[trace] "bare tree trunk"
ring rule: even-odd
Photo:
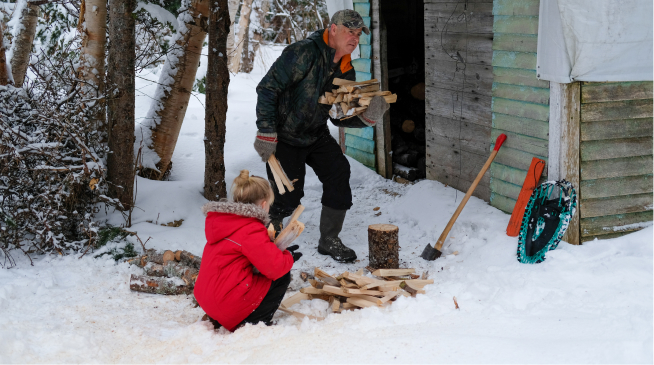
[[[82,89],[83,94],[87,97],[92,98],[103,98],[97,101],[96,112],[94,116],[97,131],[103,136],[104,142],[107,131],[105,111],[104,93],[105,89],[105,59],[107,22],[107,0],[83,0],[80,10],[80,24],[77,26],[82,34],[82,46],[80,58],[80,67],[78,70],[79,78],[88,82]]]
[[[234,55],[235,42],[234,27],[236,14],[238,10],[240,4],[240,0],[230,0],[228,1],[230,20],[230,28],[227,41],[227,53],[230,66]]]
[[[240,65],[244,49],[245,40],[249,38],[249,28],[250,18],[252,7],[252,0],[243,0],[243,5],[242,3],[239,21],[239,29],[238,36],[236,40],[237,43],[229,66],[231,73],[237,73],[240,69]],[[245,52],[247,52],[247,48],[245,48]]]
[[[15,86],[19,87],[23,84],[29,63],[32,46],[36,31],[36,27],[38,19],[39,7],[28,2],[22,10],[20,20],[19,31],[13,43],[13,53],[10,62]]]
[[[208,66],[206,84],[205,139],[204,137],[205,154],[204,197],[212,202],[227,197],[225,178],[224,147],[226,128],[227,100],[229,81],[229,72],[227,67],[226,46],[230,23],[228,15],[228,0],[217,0],[211,2],[211,8],[209,26],[209,45]]]
[[[199,65],[203,45],[207,32],[207,21],[209,13],[209,0],[198,0],[192,2],[189,12],[193,19],[185,24],[186,32],[178,35],[176,43],[178,49],[171,52],[175,57],[168,58],[160,77],[158,89],[156,94],[163,94],[160,100],[154,102],[148,114],[148,118],[153,118],[155,123],[150,124],[152,145],[148,147],[156,152],[160,159],[155,169],[144,169],[141,174],[146,177],[153,179],[161,179],[169,168],[181,127],[183,123]]]
[[[136,6],[136,0],[109,0],[110,15],[109,20],[109,31],[110,47],[108,57],[108,68],[107,79],[110,91],[108,101],[108,119],[109,129],[108,144],[110,152],[107,161],[109,189],[110,196],[119,199],[125,209],[129,209],[132,204],[133,196],[134,174],[135,84],[135,19],[132,14]]]
[[[3,35],[4,31],[4,25],[0,22],[0,86],[7,85],[9,80],[8,75],[6,59],[6,51],[4,45],[4,39]]]
[[[254,65],[254,61],[257,51],[259,50],[260,44],[262,40],[262,36],[261,32],[255,31],[252,41],[252,45],[249,45],[249,41],[245,48],[248,51],[244,51],[243,55],[241,68],[240,71],[246,73],[250,73],[252,70]]]

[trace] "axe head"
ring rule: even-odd
[[[436,249],[429,244],[427,244],[421,255],[422,258],[429,261],[432,261],[438,258],[442,255],[442,252]]]

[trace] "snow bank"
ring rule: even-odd
[[[427,293],[416,298],[401,298],[391,306],[330,315],[323,321],[298,320],[283,313],[276,314],[277,326],[248,325],[231,334],[199,320],[204,313],[185,296],[170,297],[129,292],[128,276],[141,270],[101,258],[41,257],[31,266],[21,258],[18,268],[0,271],[0,362],[153,362],[360,363],[364,362],[481,363],[653,363],[653,273],[652,226],[621,238],[589,242],[579,247],[563,243],[539,265],[523,265],[516,260],[517,239],[504,235],[510,217],[474,197],[468,202],[444,246],[445,256],[429,263],[418,256],[427,243],[433,244],[465,194],[435,181],[422,181],[414,185],[402,185],[384,179],[348,157],[352,169],[351,182],[355,202],[347,216],[341,238],[357,252],[360,262],[343,265],[317,253],[321,184],[310,168],[306,178],[303,221],[307,227],[297,242],[304,255],[294,267],[291,290],[308,285],[299,280],[298,270],[309,271],[318,265],[332,274],[367,266],[367,225],[377,223],[392,223],[399,227],[401,265],[428,272],[435,283],[425,287]],[[139,179],[133,228],[150,248],[185,249],[200,255],[205,244],[202,189],[204,164],[203,109],[199,101],[192,97],[173,158],[172,181],[158,182]],[[265,69],[258,63],[253,74],[236,74],[230,82],[226,151],[227,185],[245,167],[258,176],[265,176],[265,166],[254,151],[256,86]],[[144,116],[155,87],[137,78],[137,89],[144,93],[137,101],[137,115]],[[292,308],[307,314],[324,315],[328,304],[317,300],[302,302]],[[156,225],[184,218],[182,226],[175,228]],[[112,213],[105,218],[117,225],[122,218]],[[456,296],[460,309],[455,310],[452,297]],[[274,56],[279,50],[265,50]]]

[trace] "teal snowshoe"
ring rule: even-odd
[[[526,207],[519,236],[517,255],[518,262],[533,264],[543,262],[547,252],[556,248],[561,240],[576,210],[577,202],[577,197],[573,186],[566,180],[546,182],[537,187],[532,194]]]

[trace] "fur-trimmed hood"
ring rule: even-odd
[[[259,220],[266,226],[270,224],[270,219],[267,213],[260,207],[254,204],[248,204],[232,202],[222,200],[218,202],[209,202],[202,207],[203,213],[206,217],[209,212],[213,212],[233,214],[245,217],[254,218]]]

